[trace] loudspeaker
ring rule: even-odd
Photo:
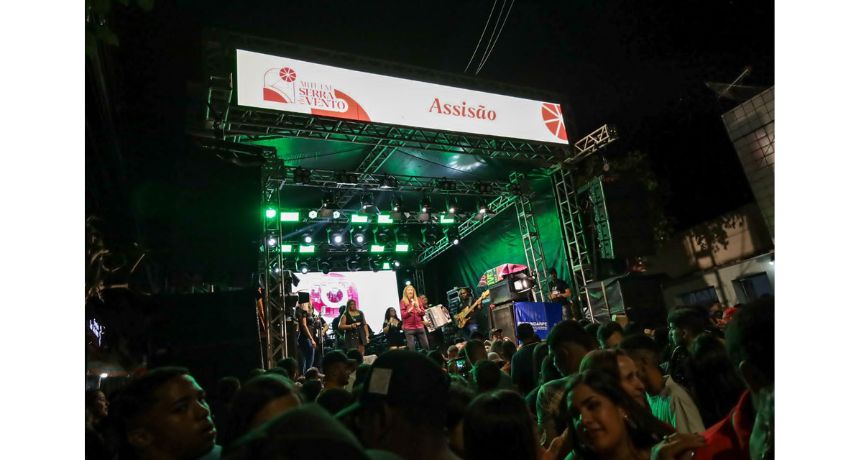
[[[516,324],[514,313],[514,306],[512,302],[508,302],[503,304],[496,304],[491,313],[491,329],[501,328],[503,337],[508,337],[515,340]]]
[[[636,323],[641,327],[652,328],[666,325],[667,311],[664,302],[661,283],[665,275],[629,275],[614,282],[612,287],[619,290],[621,299],[623,303],[623,310],[631,321]]]
[[[614,254],[616,258],[631,258],[654,254],[656,250],[654,243],[654,231],[649,212],[648,199],[649,193],[638,179],[630,175],[618,174],[609,174],[603,177],[603,194],[610,224]]]

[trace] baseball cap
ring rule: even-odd
[[[358,363],[354,360],[349,358],[346,354],[339,350],[334,350],[329,352],[323,357],[322,366],[324,371],[330,366],[334,364],[341,363],[346,363],[351,365],[355,365]]]
[[[391,350],[380,355],[373,364],[356,402],[337,414],[338,419],[351,416],[366,407],[383,402],[398,407],[423,408],[429,411],[440,410],[444,424],[444,412],[450,381],[448,377],[437,364],[423,354],[406,350]]]
[[[503,360],[502,359],[497,352],[489,352],[488,355],[488,360],[495,362],[499,362]]]

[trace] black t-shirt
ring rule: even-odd
[[[308,330],[312,333],[312,323],[313,319],[310,317],[309,313],[304,310],[300,308],[296,308],[296,319],[299,325],[299,329],[301,336],[307,337],[304,326],[302,328],[302,319],[304,319],[307,325]],[[307,338],[312,338],[311,336]]]
[[[560,295],[564,294],[567,289],[569,289],[569,285],[563,280],[557,278],[556,283],[550,282],[550,286],[551,292],[556,292]],[[556,301],[563,302],[568,302],[570,299],[556,299]]]

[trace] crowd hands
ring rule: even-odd
[[[606,459],[773,459],[774,318],[772,297],[736,308],[728,320],[712,311],[691,307],[675,308],[668,316],[668,327],[647,331],[631,324],[624,328],[613,322],[598,325],[566,320],[555,325],[543,342],[528,323],[519,325],[513,339],[494,334],[491,342],[477,335],[441,350],[419,351],[396,349],[365,358],[358,349],[328,351],[320,366],[303,372],[296,360],[287,357],[270,370],[254,369],[247,378],[224,377],[209,396],[186,368],[156,368],[131,381],[108,398],[98,390],[87,392],[87,458],[124,459],[457,459]]]

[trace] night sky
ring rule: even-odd
[[[730,82],[748,65],[753,71],[743,83],[767,88],[774,83],[774,14],[771,2],[575,1],[553,2],[516,1],[492,53],[478,77],[560,93],[572,119],[568,119],[568,133],[582,135],[606,123],[617,125],[622,139],[614,151],[641,150],[650,156],[652,166],[666,191],[666,211],[679,230],[738,207],[754,199],[719,116],[736,103],[718,99],[704,82]],[[225,2],[183,1],[181,7],[157,0],[151,13],[116,5],[111,22],[120,42],[107,63],[109,85],[125,169],[126,193],[113,198],[88,198],[88,208],[105,214],[127,202],[151,243],[201,232],[191,219],[176,229],[177,220],[182,221],[181,204],[168,209],[163,204],[194,196],[196,200],[259,201],[252,193],[236,197],[227,183],[222,190],[197,188],[196,181],[213,175],[254,185],[255,173],[211,165],[190,148],[186,128],[202,93],[203,74],[200,55],[200,33],[208,26],[452,73],[463,73],[493,4],[492,0],[418,2],[386,1],[362,2]],[[97,189],[102,178],[89,167],[97,150],[88,138],[88,190]],[[217,228],[206,230],[217,240]]]

